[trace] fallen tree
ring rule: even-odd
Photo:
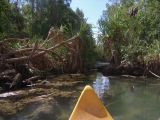
[[[38,73],[50,71],[55,72],[63,72],[67,73],[82,72],[83,68],[82,60],[81,55],[83,46],[82,48],[82,42],[78,34],[66,40],[64,38],[63,32],[58,29],[51,29],[46,40],[33,42],[27,38],[23,39],[13,38],[9,38],[2,41],[0,41],[0,73],[1,71],[0,78],[0,87],[2,91],[5,90],[16,89],[22,87],[27,86],[34,83],[39,79],[41,78],[41,74],[36,74]],[[18,44],[19,47],[13,47],[14,44]]]

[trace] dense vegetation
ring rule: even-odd
[[[77,15],[69,6],[69,5],[71,1],[67,1],[59,0],[58,1],[52,0],[45,1],[41,0],[32,0],[28,1],[28,0],[21,2],[23,1],[13,1],[1,0],[1,19],[1,30],[0,32],[9,35],[17,33],[21,34],[25,33],[26,37],[27,35],[31,37],[36,36],[43,37],[45,38],[51,26],[55,27],[59,27],[63,25],[67,26],[67,28],[72,29],[77,32],[80,26],[75,24],[80,23],[80,20]]]
[[[102,41],[104,45],[104,52],[107,60],[108,59],[109,60],[111,53],[112,50],[116,50],[118,53],[119,57],[119,61],[129,61],[133,63],[135,62],[137,63],[139,62],[144,65],[148,67],[158,74],[160,74],[157,72],[158,68],[156,66],[160,64],[160,12],[159,14],[160,8],[160,1],[158,0],[117,0],[117,1],[111,4],[107,4],[106,7],[99,22],[100,28],[102,35],[101,34]]]
[[[63,28],[63,31],[65,35],[66,40],[67,39],[79,33],[83,44],[84,48],[82,55],[83,62],[83,66],[88,69],[94,65],[96,59],[95,44],[92,31],[92,26],[89,24],[87,22],[82,11],[81,10],[77,8],[77,10],[73,11],[70,6],[71,0],[26,0],[22,1],[16,0],[18,1],[10,0],[0,0],[0,10],[1,8],[0,15],[0,40],[4,40],[6,38],[30,38],[36,41],[35,39],[46,39],[49,31],[51,27],[56,29],[59,28]],[[77,44],[79,44],[78,41]]]
[[[49,74],[77,73],[85,73],[90,69],[94,67],[97,57],[96,47],[94,37],[93,39],[92,25],[87,23],[83,13],[80,9],[73,11],[70,6],[71,0],[15,0],[0,0],[0,88],[2,88],[1,92],[8,90],[22,88],[20,87],[25,87],[34,83],[37,84],[39,79],[43,79]]]
[[[74,43],[75,45],[82,44],[83,48],[81,51],[80,57],[82,57],[82,65],[84,69],[88,69],[92,68],[97,59],[104,60],[102,56],[108,61],[110,61],[116,52],[116,65],[120,65],[121,61],[126,61],[129,63],[141,64],[144,69],[150,69],[154,72],[157,71],[160,59],[159,52],[160,54],[160,42],[159,38],[160,30],[160,15],[159,13],[160,9],[160,5],[158,0],[115,0],[106,5],[106,10],[104,10],[102,15],[98,22],[100,27],[101,35],[98,36],[99,41],[97,47],[94,39],[92,29],[92,25],[88,24],[84,16],[83,12],[79,9],[73,11],[70,6],[72,0],[26,0],[22,1],[18,0],[0,0],[0,40],[2,41],[7,38],[29,38],[33,41],[30,43],[35,43],[35,41],[41,41],[41,43],[47,38],[50,28],[59,29],[60,32],[63,32],[65,39],[68,39],[75,35],[79,33],[81,40],[81,42]],[[66,52],[68,48],[61,47],[59,51],[60,55],[67,57],[70,52]],[[20,44],[15,44],[11,46],[15,48],[21,48]],[[73,58],[71,62],[74,64],[74,59],[76,55],[78,60],[78,54],[71,57]],[[47,46],[52,48],[52,44],[48,44]],[[71,55],[77,53],[72,51]]]

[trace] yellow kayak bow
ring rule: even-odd
[[[104,106],[92,88],[88,85],[87,85],[82,92],[71,115],[69,119],[70,120],[113,120],[113,119],[110,114]]]

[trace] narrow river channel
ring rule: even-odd
[[[82,84],[76,87],[72,88],[66,88],[71,91],[75,91],[77,95],[78,96],[66,101],[61,100],[61,99],[55,104],[48,105],[47,103],[47,107],[45,104],[38,108],[39,104],[32,104],[25,108],[23,111],[19,112],[15,115],[7,118],[2,118],[0,115],[0,120],[68,120],[70,114],[77,100],[77,98],[80,94],[81,90],[83,89],[86,84],[90,84],[94,89],[99,97],[107,108],[115,120],[160,120],[160,81],[159,81],[152,79],[147,79],[147,82],[133,78],[125,78],[121,77],[109,78],[104,76],[100,73],[94,73],[90,75],[88,75],[88,80],[85,80],[84,84]]]

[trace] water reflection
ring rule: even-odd
[[[77,97],[74,97],[70,99],[65,100],[65,99],[56,98],[56,103],[49,102],[41,103],[33,103],[27,106],[23,111],[19,111],[16,115],[5,118],[0,114],[0,120],[68,120],[69,116],[71,113],[77,101],[79,95],[82,90],[85,86],[87,84],[93,85],[93,87],[97,94],[109,111],[115,120],[160,120],[160,81],[155,82],[154,85],[152,80],[151,79],[152,82],[146,85],[147,84],[134,81],[136,82],[131,82],[131,79],[126,79],[119,77],[107,79],[109,78],[104,76],[100,73],[90,75],[88,80],[87,83],[82,84],[75,87],[70,87],[64,90],[67,91],[75,91]],[[1,97],[8,95],[9,94],[3,94],[3,96],[0,96]],[[0,109],[2,109],[1,107],[0,105]]]
[[[108,77],[103,76],[101,73],[98,73],[95,81],[93,84],[93,87],[97,94],[100,99],[102,99],[104,95],[104,94],[108,89],[109,91],[110,83]]]

